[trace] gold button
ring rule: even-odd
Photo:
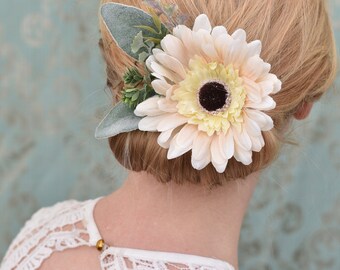
[[[102,250],[104,246],[104,244],[105,244],[103,239],[101,239],[97,241],[96,246],[96,247],[98,251],[102,251]]]

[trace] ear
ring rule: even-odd
[[[303,102],[303,104],[294,115],[295,119],[300,120],[306,119],[309,115],[311,111],[314,104],[313,102]]]

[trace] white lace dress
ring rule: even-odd
[[[101,237],[93,217],[93,210],[96,203],[102,197],[81,202],[74,200],[70,200],[58,203],[53,206],[42,208],[33,215],[25,224],[10,246],[0,266],[0,270],[34,270],[39,268],[43,261],[49,257],[53,252],[83,246],[91,246],[96,247],[97,242]],[[123,248],[106,246],[98,256],[98,260],[100,260],[101,269],[110,270],[126,270],[130,269],[147,270],[159,269],[164,270],[170,269],[191,270],[213,270],[211,269],[235,270],[232,266],[226,262],[216,259],[193,255]]]

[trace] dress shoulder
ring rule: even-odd
[[[97,241],[101,239],[101,237],[93,217],[93,210],[97,201],[102,197],[81,202],[74,200],[69,200],[61,202],[49,207],[42,208],[32,215],[11,243],[7,252],[0,266],[0,270],[35,270],[39,269],[43,262],[47,259],[55,252],[82,246],[96,246]],[[135,269],[164,270],[179,269],[186,270],[235,270],[232,266],[226,262],[211,258],[187,254],[146,250],[132,249],[109,246],[105,246],[102,252],[98,258],[100,262],[101,269],[106,270],[120,269],[123,270]]]
[[[11,269],[33,270],[38,269],[44,260],[48,258],[53,252],[81,246],[91,246],[95,245],[95,240],[98,239],[98,232],[91,227],[92,210],[97,199],[84,201],[70,200],[57,203],[52,206],[42,208],[33,214],[31,218],[27,221],[10,245],[0,266],[0,270],[13,270]]]

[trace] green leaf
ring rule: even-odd
[[[141,49],[144,47],[146,47],[144,43],[144,40],[142,31],[140,31],[135,37],[133,40],[132,44],[131,45],[131,50],[133,53],[137,53]]]
[[[145,76],[144,77],[144,82],[147,84],[151,84],[151,81],[150,72],[147,72]],[[146,66],[145,68],[147,68]]]
[[[154,48],[155,47],[155,43],[150,41],[145,41],[146,46],[150,49],[150,48]]]
[[[128,98],[132,98],[134,96],[135,92],[136,91],[132,92],[126,93],[125,94],[124,96]]]
[[[121,133],[127,132],[135,130],[138,130],[138,124],[142,118],[135,115],[133,111],[125,102],[120,102],[115,105],[112,109],[104,118],[97,127],[95,133],[95,137],[98,139],[102,139],[111,137]]]
[[[135,90],[135,88],[130,88],[132,89],[125,89],[124,91],[127,93],[134,92]]]
[[[139,62],[145,62],[145,61],[149,56],[149,54],[145,52],[143,52],[139,54]]]
[[[139,97],[140,91],[137,91],[132,97],[131,101],[133,102],[137,100]]]
[[[135,7],[117,3],[106,3],[101,6],[101,15],[110,33],[112,38],[117,44],[121,48],[129,55],[137,60],[138,60],[138,53],[133,53],[131,46],[137,34],[138,34],[140,30],[134,26],[139,25],[148,26],[152,28],[156,28],[161,30],[160,33],[167,31],[166,26],[162,24],[159,25],[160,20],[155,18],[154,20],[151,15],[144,11]],[[156,34],[151,32],[148,36],[159,38],[159,33]],[[140,46],[135,46],[135,51],[141,48]],[[150,32],[143,30],[146,34]]]
[[[147,90],[145,88],[144,91],[143,90],[144,94],[143,94],[143,100],[146,100],[147,99]],[[145,87],[146,88],[146,87]]]
[[[128,102],[129,107],[133,109],[134,109],[134,104],[131,100],[130,102]]]
[[[142,80],[143,82],[143,77],[140,73],[136,67],[132,67],[128,69],[123,76],[124,82],[127,85],[134,85],[139,84]]]
[[[152,19],[159,32],[161,32],[162,24],[160,19],[154,11],[155,10],[150,9],[150,14],[151,12]]]
[[[146,39],[145,42],[152,42],[156,44],[160,44],[161,40],[162,39],[150,37],[143,37]]]
[[[142,25],[138,25],[135,27],[142,29],[143,29],[149,32],[156,34],[156,35],[160,33],[158,32],[153,28],[149,26]]]

